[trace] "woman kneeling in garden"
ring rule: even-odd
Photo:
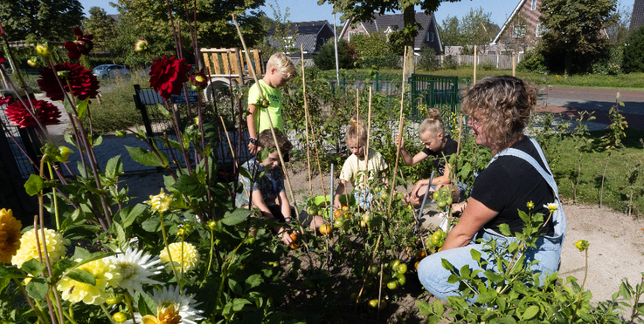
[[[481,171],[474,183],[470,198],[463,205],[461,220],[449,233],[441,251],[422,260],[418,267],[418,277],[427,290],[437,297],[446,300],[448,296],[458,296],[459,282],[448,284],[448,278],[452,273],[442,266],[442,259],[449,261],[457,271],[466,264],[473,270],[492,270],[498,272],[497,263],[492,261],[493,256],[485,252],[483,248],[485,241],[496,240],[496,247],[507,248],[512,241],[517,241],[516,234],[521,233],[526,225],[519,215],[518,210],[532,214],[543,213],[545,222],[538,234],[544,234],[536,242],[536,248],[527,249],[525,262],[539,261],[530,268],[540,274],[540,281],[544,280],[547,273],[551,274],[559,270],[561,249],[566,227],[565,217],[558,198],[558,189],[542,150],[535,140],[522,133],[529,120],[531,109],[536,102],[536,90],[518,78],[507,76],[485,78],[464,93],[462,111],[469,116],[469,123],[477,144],[490,148],[494,157],[485,169]],[[481,260],[475,261],[470,252],[474,249],[481,252]],[[479,261],[491,261],[487,264],[480,265]],[[500,235],[502,231],[510,236]],[[506,226],[501,224],[509,225],[509,234]]]

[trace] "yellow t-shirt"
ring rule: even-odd
[[[359,160],[355,154],[353,154],[345,161],[340,175],[340,179],[351,183],[354,188],[360,188],[364,187],[363,172],[359,176],[358,172],[365,170],[364,158]],[[379,152],[369,148],[368,162],[369,180],[373,180],[374,176],[383,171],[388,167],[382,156]]]
[[[274,128],[284,132],[281,104],[281,92],[278,88],[274,88],[267,85],[263,80],[259,80],[259,84],[261,88],[265,98],[269,101],[268,112]],[[255,114],[255,124],[257,135],[258,135],[264,130],[270,129],[269,121],[266,117],[265,110],[261,102],[261,97],[257,86],[253,85],[249,90],[248,99],[248,104],[254,104],[258,109]]]

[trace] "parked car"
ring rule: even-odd
[[[96,66],[93,70],[93,74],[99,79],[106,79],[119,77],[124,78],[130,78],[130,72],[124,65],[108,64]]]

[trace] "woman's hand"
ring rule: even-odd
[[[285,243],[287,245],[289,245],[294,242],[290,235],[286,229],[286,227],[280,227],[280,228],[278,231],[278,236],[280,237],[281,241]]]

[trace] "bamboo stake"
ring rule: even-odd
[[[368,112],[367,131],[366,153],[365,160],[365,172],[367,176],[365,176],[364,179],[364,186],[365,190],[368,190],[368,182],[367,177],[369,175],[368,158],[369,153],[370,133],[371,114],[372,94],[372,89],[370,85],[369,90]]]
[[[303,94],[305,110],[305,117],[306,139],[306,145],[307,165],[309,188],[309,196],[311,197],[313,196],[312,189],[312,181],[310,161],[309,136],[309,126],[308,122],[310,117],[309,115],[308,104],[306,94],[305,71],[303,61],[304,63],[303,50],[303,45],[301,42],[301,60],[302,64],[301,66],[302,74]]]
[[[265,108],[264,112],[269,122],[270,129],[272,134],[280,162],[285,179],[288,186],[290,196],[292,201],[291,203],[295,207],[295,211],[298,224],[302,233],[304,233],[300,217],[299,216],[299,212],[288,174],[286,167],[276,136],[274,127],[268,111]],[[231,15],[239,36],[246,55],[247,61],[250,62],[249,52],[247,48],[242,34],[238,24],[236,20],[235,14],[231,14]],[[253,78],[256,84],[259,84],[255,70],[252,64],[247,64],[253,76]],[[265,100],[263,92],[259,91],[262,101]]]
[[[516,75],[516,58],[514,54],[512,56],[512,76],[515,77]]]
[[[474,56],[473,73],[473,84],[475,84],[477,79],[477,47],[478,46],[474,45]]]
[[[400,134],[399,139],[397,145],[395,165],[393,172],[393,182],[391,185],[391,189],[389,197],[388,207],[387,212],[387,217],[389,217],[391,209],[392,201],[394,194],[397,175],[398,165],[401,150],[402,132],[404,122],[403,111],[404,106],[405,86],[405,78],[404,80],[405,72],[406,60],[407,54],[406,56],[407,47],[405,47],[404,65],[403,72],[402,88],[401,95],[401,101],[399,117],[399,129],[398,134]]]
[[[239,170],[240,167],[236,159],[234,151],[224,122],[223,117],[219,116],[221,120],[228,143],[231,153],[235,167]],[[250,204],[250,194],[248,190],[243,181],[241,181],[248,199]],[[252,178],[248,180],[252,181]],[[241,142],[241,137],[240,140]]]

